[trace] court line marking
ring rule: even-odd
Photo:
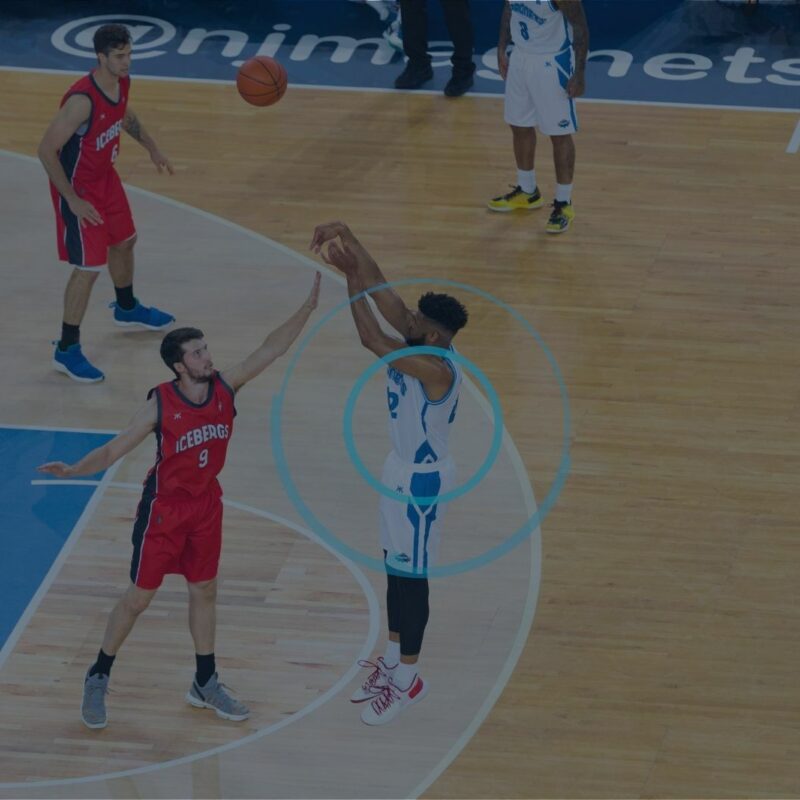
[[[800,112],[800,108],[791,108],[675,102],[607,99],[582,97],[576,99],[579,104],[601,104],[685,108],[689,109],[698,108],[714,110],[761,111],[772,113],[788,113],[795,114]],[[432,96],[441,96],[443,91],[429,89],[407,90],[380,87],[330,86],[326,85],[291,83],[290,89],[369,93],[377,93],[410,94]],[[180,77],[134,74],[132,79],[139,80],[162,81],[172,81],[184,83],[214,84],[234,86],[234,78],[224,79]],[[19,67],[0,65],[0,71],[45,74],[85,75],[89,70],[83,70]],[[503,93],[479,92],[469,92],[467,96],[503,100]]]
[[[527,641],[535,614],[541,574],[541,530],[538,526],[531,534],[531,553],[532,565],[528,596],[516,638],[510,650],[507,660],[492,688],[470,724],[448,753],[422,782],[417,787],[427,787],[448,767],[467,743],[488,714],[510,678]],[[126,184],[127,189],[158,202],[165,203],[223,226],[269,246],[309,267],[324,273],[337,284],[346,285],[346,279],[323,264],[317,262],[306,255],[232,221],[166,196]],[[534,513],[537,507],[534,494],[526,468],[513,440],[504,426],[503,439],[529,513]],[[489,408],[489,404],[468,376],[464,376],[463,383],[485,411]],[[39,163],[37,158],[0,148],[0,156],[4,155],[31,163]],[[42,784],[23,783],[18,785],[0,784],[0,788],[19,788]],[[170,763],[153,767],[174,766]],[[56,780],[56,785],[68,782]]]
[[[351,667],[324,693],[290,716],[246,736],[207,750],[186,755],[179,758],[121,771],[72,778],[0,783],[0,789],[35,788],[81,784],[145,774],[193,762],[234,749],[272,734],[308,715],[337,695],[362,670],[356,661],[367,658],[371,654],[378,636],[380,621],[380,609],[377,597],[371,584],[358,566],[341,555],[310,530],[276,514],[237,501],[222,498],[225,505],[283,525],[304,536],[333,555],[350,571],[366,597],[369,613],[369,623],[366,640]],[[103,486],[103,490],[110,488],[137,491],[142,491],[142,484],[106,481],[83,481],[88,485],[95,483]],[[67,482],[53,481],[32,481],[32,483],[51,483],[66,486]],[[115,466],[121,465],[121,459]]]
[[[89,430],[78,428],[50,426],[18,425],[2,423],[0,429],[25,430],[47,431],[77,433],[89,433],[115,435],[120,432],[117,430],[109,430],[95,429]],[[7,152],[0,150],[0,154]]]
[[[70,480],[54,478],[50,479],[31,480],[30,484],[33,486],[49,485],[62,486],[96,486],[100,484],[100,481],[90,480],[82,480],[80,479]]]
[[[786,152],[788,154],[793,154],[797,153],[800,148],[800,120],[798,120],[793,134],[787,147]]]
[[[531,534],[531,570],[529,582],[529,590],[523,610],[518,633],[494,685],[487,695],[472,720],[442,759],[408,796],[413,799],[417,798],[432,785],[455,759],[474,735],[493,708],[511,677],[528,639],[536,610],[541,576],[541,529],[539,525]],[[506,429],[504,427],[504,442],[515,473],[527,475],[524,464]],[[529,481],[525,481],[522,490],[523,497],[529,516],[533,515],[537,509],[535,498]],[[482,394],[478,393],[478,402],[482,404],[487,415],[491,415],[491,404]]]
[[[16,645],[18,640],[52,584],[66,559],[74,547],[109,485],[121,462],[117,462],[108,469],[101,480],[96,482],[95,490],[69,534],[56,558],[7,639],[0,651],[0,670]],[[98,431],[76,429],[74,432],[93,433]]]

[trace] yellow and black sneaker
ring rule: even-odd
[[[565,232],[570,226],[575,216],[574,208],[570,202],[564,202],[555,200],[552,205],[552,211],[546,226],[546,232],[552,234],[557,234]]]
[[[538,187],[531,193],[524,192],[519,185],[512,187],[512,191],[504,195],[496,197],[489,201],[488,208],[493,211],[500,212],[507,212],[519,209],[526,209],[530,210],[540,208],[544,202]]]

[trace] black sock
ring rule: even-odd
[[[70,346],[79,342],[80,330],[79,325],[71,325],[66,323],[62,323],[62,331],[61,338],[58,344],[59,350],[64,351]]]
[[[124,287],[117,287],[115,286],[116,300],[118,307],[123,310],[130,310],[134,308],[136,304],[135,298],[134,298],[132,285]]]
[[[109,676],[116,655],[108,655],[100,648],[98,655],[97,660],[90,670],[89,675],[91,676],[98,674]]]
[[[198,686],[203,687],[214,674],[216,670],[214,653],[203,655],[196,654],[196,670],[195,680]]]

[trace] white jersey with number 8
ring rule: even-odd
[[[572,27],[563,14],[551,0],[513,0],[509,3],[511,11],[510,28],[515,48],[527,54],[550,55],[561,53],[572,46],[573,34]]]

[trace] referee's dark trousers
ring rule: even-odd
[[[471,76],[475,68],[473,62],[474,37],[469,5],[469,0],[440,0],[444,13],[446,24],[455,49],[451,60],[455,77]],[[411,65],[416,68],[430,67],[431,60],[428,51],[427,0],[400,0],[402,20],[402,31],[404,51]]]

